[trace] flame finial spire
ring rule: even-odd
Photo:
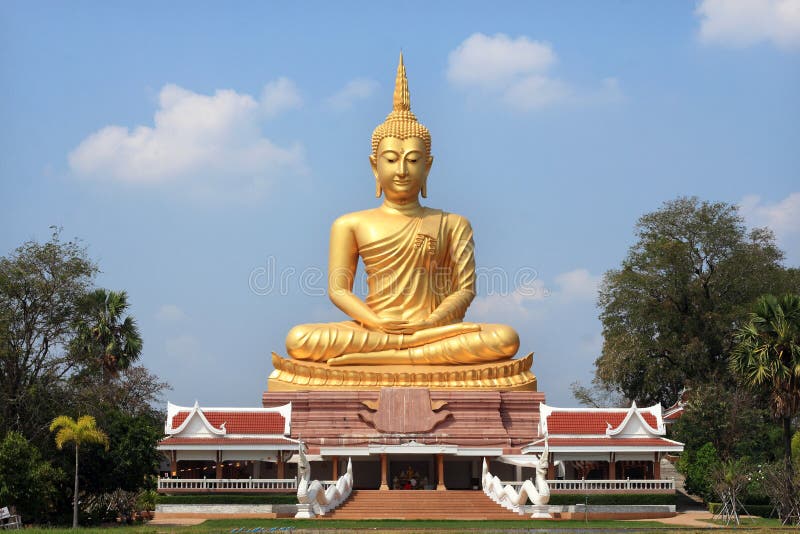
[[[430,155],[431,139],[430,134],[426,127],[420,123],[410,109],[410,96],[402,52],[401,50],[398,64],[393,97],[393,108],[383,123],[376,127],[372,135],[372,153],[376,155],[379,142],[386,137],[395,137],[401,139],[417,137],[423,140]]]
[[[408,80],[407,80],[402,51],[401,50],[398,63],[393,100],[393,111],[410,111],[410,96],[408,88]]]

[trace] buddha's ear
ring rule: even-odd
[[[427,198],[427,175],[422,181],[420,193],[423,198]]]
[[[373,171],[373,173],[376,179],[378,178],[377,159],[375,155],[374,154],[369,156],[370,164]]]

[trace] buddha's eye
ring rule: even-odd
[[[411,163],[415,163],[419,160],[415,159],[408,159],[407,161]]]
[[[393,163],[397,161],[396,158],[389,158],[387,156],[386,160],[390,163]]]

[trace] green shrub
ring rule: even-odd
[[[226,494],[191,494],[169,495],[158,495],[157,500],[157,504],[297,504],[297,499],[296,494],[274,493],[246,494]]]
[[[549,504],[556,505],[566,505],[585,504],[588,496],[588,504],[593,505],[672,505],[676,504],[676,498],[675,494],[656,494],[635,494],[551,494]]]
[[[687,450],[683,453],[678,461],[676,466],[679,471],[685,475],[685,488],[689,493],[700,496],[707,502],[711,501],[715,497],[713,489],[711,474],[714,468],[720,464],[720,461],[716,449],[712,443],[707,443],[696,451]]]

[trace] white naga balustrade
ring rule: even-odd
[[[557,492],[564,491],[635,491],[639,492],[644,491],[675,491],[675,484],[674,480],[635,480],[628,479],[624,480],[548,480],[551,491]]]
[[[548,450],[546,446],[543,454],[528,466],[535,467],[536,473],[535,482],[528,480],[516,483],[504,483],[497,476],[493,476],[489,471],[486,459],[483,460],[482,471],[482,485],[484,493],[498,504],[518,514],[522,514],[529,498],[534,505],[533,518],[551,518],[547,505],[550,495],[550,491],[546,477],[548,465]]]
[[[167,478],[158,478],[158,490],[222,490],[226,491],[239,490],[295,490],[297,487],[297,479],[291,479],[189,479]]]
[[[295,518],[312,518],[316,515],[322,515],[334,509],[344,502],[351,495],[353,484],[352,463],[349,457],[346,472],[336,481],[322,481],[310,479],[310,465],[301,446],[299,454],[298,471],[299,483],[297,489],[297,495],[298,503]]]

